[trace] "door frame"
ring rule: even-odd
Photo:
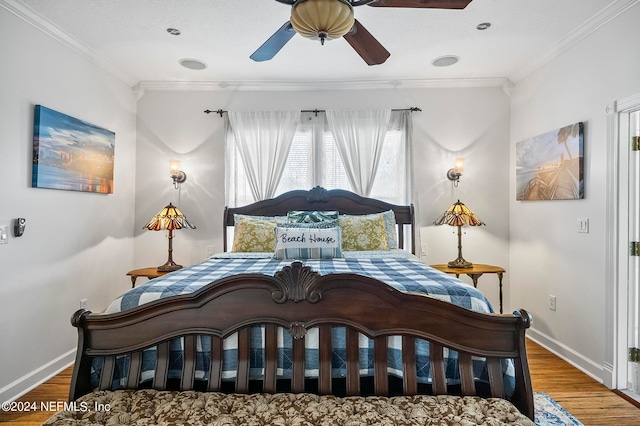
[[[629,251],[628,245],[629,233],[629,142],[631,136],[629,130],[630,114],[640,109],[640,92],[613,102],[607,106],[607,143],[606,246],[605,319],[605,341],[603,369],[603,383],[611,389],[627,389],[628,385],[627,375],[628,319],[629,314],[628,307]]]

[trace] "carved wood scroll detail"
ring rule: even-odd
[[[305,324],[301,322],[294,322],[290,325],[289,330],[291,335],[293,339],[299,339],[303,338],[306,334],[307,331],[305,327]]]
[[[311,303],[315,303],[319,302],[322,296],[320,291],[315,288],[315,284],[318,278],[320,278],[320,274],[314,271],[309,266],[304,266],[302,262],[295,261],[290,266],[286,266],[281,270],[276,272],[274,276],[278,289],[272,292],[272,298],[277,303],[284,303],[287,301],[299,302],[305,300]]]
[[[312,202],[328,202],[329,200],[329,196],[328,192],[325,188],[318,186],[316,186],[310,190],[307,197],[307,201]]]

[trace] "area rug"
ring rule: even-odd
[[[538,426],[582,426],[584,425],[547,394],[543,392],[535,392],[534,395],[535,419],[535,424]]]

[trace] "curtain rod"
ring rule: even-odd
[[[396,109],[392,109],[392,111],[402,111],[419,112],[423,111],[420,108],[416,107],[409,107],[411,108]],[[228,112],[225,110],[219,109],[215,111],[211,110],[205,110],[204,113],[208,114],[213,113],[217,113],[221,118],[225,112]],[[316,109],[312,110],[301,110],[301,112],[307,112],[314,113],[317,118],[318,113],[323,112],[325,112],[325,110],[321,110]]]

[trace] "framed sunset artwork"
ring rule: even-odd
[[[115,133],[100,127],[36,104],[34,114],[32,183],[32,187],[111,194],[113,190]]]

